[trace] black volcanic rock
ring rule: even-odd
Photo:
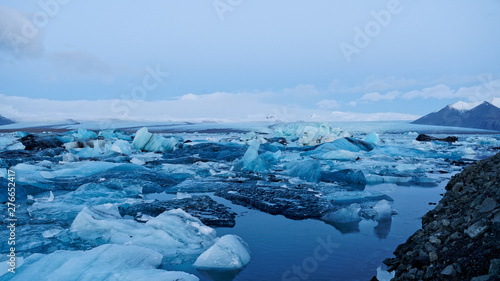
[[[0,125],[5,125],[12,124],[15,123],[11,120],[6,118],[1,115],[0,116]]]
[[[62,141],[59,140],[53,136],[49,136],[33,135],[30,134],[20,139],[21,143],[25,146],[25,150],[43,150],[49,148],[58,148],[62,146],[63,145]]]
[[[389,258],[383,262],[392,270],[396,270],[394,281],[421,280],[445,281],[450,280],[483,280],[488,281],[499,280],[500,258],[500,152],[491,158],[477,162],[467,167],[460,173],[454,176],[446,186],[446,193],[437,206],[422,217],[422,228],[415,232],[405,243],[398,246],[394,252],[395,258]]]
[[[205,196],[194,196],[190,198],[178,199],[163,201],[155,200],[149,203],[139,203],[130,205],[126,204],[119,207],[119,211],[122,216],[127,215],[133,216],[136,220],[141,221],[140,218],[142,215],[146,215],[155,217],[164,212],[170,210],[180,208],[195,217],[201,220],[205,225],[219,227],[234,227],[236,214],[230,210],[230,208],[216,202],[208,196],[204,195]]]
[[[458,137],[454,136],[449,136],[445,138],[436,138],[425,134],[421,134],[417,136],[416,140],[419,141],[423,142],[434,141],[454,142],[456,142],[458,141]]]
[[[482,129],[500,131],[500,108],[497,107],[486,101],[481,104],[469,110],[459,110],[449,105],[439,111],[431,113],[412,122],[413,124],[436,125],[445,126],[464,127]]]

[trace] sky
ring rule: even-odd
[[[182,119],[218,119],[247,120],[273,118],[287,120],[326,119],[413,119],[460,100],[468,102],[500,97],[500,1],[428,0],[341,1],[337,0],[300,1],[296,0],[210,0],[194,1],[154,0],[141,2],[128,0],[88,1],[66,0],[0,1],[0,114],[17,120],[47,118],[104,118],[177,120]]]

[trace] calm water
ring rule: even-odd
[[[431,188],[398,186],[391,184],[384,184],[366,187],[366,190],[375,190],[383,192],[389,195],[394,199],[393,208],[398,211],[398,215],[393,216],[392,222],[385,223],[380,225],[374,221],[360,221],[359,226],[335,227],[320,221],[314,220],[293,221],[281,216],[274,216],[258,211],[235,205],[224,199],[213,197],[217,201],[231,207],[238,215],[235,228],[216,228],[218,235],[233,234],[239,235],[249,244],[252,254],[252,260],[249,265],[235,276],[226,276],[206,277],[207,273],[200,273],[189,264],[166,267],[170,270],[182,270],[196,275],[202,280],[316,280],[340,280],[344,281],[357,280],[368,280],[375,275],[377,266],[382,264],[383,259],[391,256],[397,245],[406,241],[407,238],[421,226],[421,217],[429,210],[433,208],[428,202],[438,202],[444,190],[445,181],[438,186]],[[318,240],[326,242],[329,240],[338,245],[329,256],[322,248],[315,257],[320,257],[321,261],[314,259],[316,249],[323,244]],[[289,271],[288,275],[284,274]]]

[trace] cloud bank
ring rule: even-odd
[[[72,119],[77,120],[89,120],[114,119],[136,121],[240,121],[255,121],[272,120],[289,122],[296,121],[369,121],[392,120],[413,120],[419,117],[411,114],[395,113],[360,113],[333,111],[329,109],[336,107],[336,103],[331,100],[319,102],[320,106],[315,108],[307,108],[296,104],[274,103],[269,101],[277,99],[276,94],[270,92],[258,93],[233,93],[217,92],[212,94],[200,95],[188,94],[169,100],[149,101],[125,99],[62,101],[43,99],[34,99],[23,97],[0,95],[0,114],[17,121],[48,121]]]

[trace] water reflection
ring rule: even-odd
[[[386,239],[388,236],[391,230],[392,220],[392,218],[388,218],[388,219],[378,221],[378,225],[374,227],[374,232],[378,238],[382,239]]]
[[[361,220],[357,221],[349,222],[339,222],[325,221],[325,223],[332,226],[343,234],[356,233],[360,233],[360,228],[359,224]],[[392,218],[381,220],[377,220],[377,224],[374,228],[374,232],[377,237],[381,239],[386,239],[391,231]]]
[[[339,230],[342,234],[355,233],[360,232],[359,223],[361,221],[356,221],[354,222],[326,222],[327,224],[332,225],[335,229]]]
[[[224,271],[218,270],[203,270],[197,269],[198,272],[202,275],[212,280],[217,281],[231,281],[244,269],[234,270],[228,270]]]

